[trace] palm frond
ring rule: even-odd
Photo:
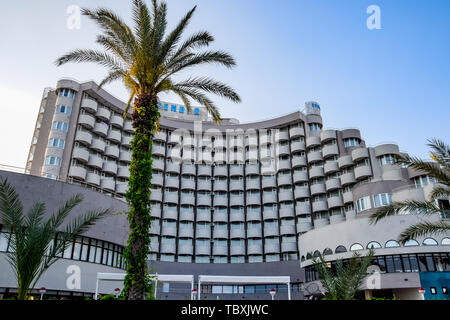
[[[20,227],[24,225],[23,206],[16,191],[8,181],[7,179],[0,178],[0,212],[2,215],[3,224],[9,228],[15,231]]]
[[[187,96],[196,101],[206,108],[208,112],[208,113],[212,115],[213,119],[216,123],[220,123],[221,121],[220,111],[218,109],[215,105],[213,101],[210,99],[198,89],[184,88],[179,87],[175,85],[174,85],[172,89],[177,91]]]
[[[450,198],[450,188],[438,185],[433,188],[429,195],[432,200],[435,200],[441,198]]]
[[[429,235],[434,235],[447,234],[450,230],[450,226],[447,222],[443,221],[437,222],[424,222],[413,225],[409,227],[401,233],[398,240],[403,244],[410,240],[415,239]]]
[[[397,163],[402,164],[423,172],[427,175],[436,179],[438,182],[448,186],[450,186],[450,175],[449,171],[439,167],[439,165],[435,163],[422,160],[420,158],[407,155],[397,156]]]
[[[114,56],[105,52],[94,50],[87,49],[85,50],[81,49],[77,49],[70,52],[58,58],[56,61],[57,66],[60,66],[69,62],[74,62],[78,63],[85,62],[89,62],[98,64],[110,70],[115,71],[122,70],[125,74],[125,69],[122,63]]]
[[[389,216],[400,214],[407,214],[405,213],[428,215],[433,214],[440,213],[440,209],[433,201],[425,202],[410,200],[402,202],[395,202],[390,205],[382,207],[370,216],[370,223],[375,224],[379,221]]]
[[[193,89],[199,89],[228,99],[234,102],[241,102],[241,99],[237,93],[229,86],[225,84],[206,77],[200,77],[196,78],[191,78],[185,81],[177,83],[174,86],[178,88]]]

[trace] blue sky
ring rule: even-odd
[[[212,48],[229,51],[237,59],[238,66],[232,70],[214,66],[200,68],[193,75],[207,75],[228,83],[238,91],[244,101],[238,105],[217,98],[223,117],[238,118],[242,123],[270,118],[303,109],[305,101],[314,100],[321,104],[325,128],[358,127],[369,146],[385,142],[397,142],[401,150],[420,157],[427,157],[426,139],[437,137],[449,142],[450,134],[450,41],[450,1],[427,0],[349,0],[345,1],[327,0],[226,0],[167,0],[170,29],[193,5],[199,5],[186,34],[206,29],[217,38]],[[80,30],[66,28],[67,7],[74,4],[83,7],[107,6],[113,9],[130,23],[130,1],[57,0],[37,1],[17,0],[0,4],[0,38],[2,42],[0,53],[0,93],[2,100],[0,107],[0,163],[24,167],[34,127],[43,88],[55,86],[57,78],[71,77],[81,81],[90,80],[100,81],[105,74],[104,70],[93,65],[68,65],[57,68],[53,62],[58,56],[74,48],[93,48],[97,28],[83,16]],[[368,30],[366,8],[371,5],[378,5],[381,10],[381,30]],[[120,82],[106,87],[114,95],[125,100],[128,96]],[[161,97],[177,101],[174,97]],[[7,121],[18,118],[22,121]]]

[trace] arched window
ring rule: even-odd
[[[444,245],[450,245],[450,238],[446,238],[442,239],[442,240],[441,244]]]
[[[320,255],[320,253],[317,249],[313,254],[314,257],[319,257]]]
[[[364,249],[362,245],[358,243],[353,244],[350,248],[350,251],[355,251],[362,250]]]
[[[378,242],[374,241],[371,242],[367,244],[367,249],[373,248],[374,249],[382,248],[381,247],[381,246]]]
[[[309,252],[306,257],[308,259],[312,259],[312,256]]]
[[[305,256],[302,256],[301,259],[302,262],[306,261],[305,260]]]
[[[342,245],[338,246],[335,250],[335,253],[342,253],[347,252],[347,249],[343,246]]]
[[[419,243],[415,240],[407,240],[409,241],[405,242],[404,246],[406,247],[415,246],[419,246]]]
[[[333,252],[330,248],[326,248],[323,252],[323,255],[329,255],[333,254]]]
[[[385,248],[389,248],[400,247],[400,245],[397,241],[393,240],[389,240],[391,241],[387,241],[385,245]]]
[[[437,241],[435,239],[431,238],[427,238],[423,241],[423,245],[429,246],[433,246],[438,245]]]

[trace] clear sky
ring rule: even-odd
[[[426,139],[437,137],[450,143],[450,0],[281,0],[167,0],[170,29],[193,5],[199,5],[186,34],[206,29],[217,38],[212,48],[226,50],[234,56],[239,66],[232,70],[214,66],[200,68],[194,75],[207,75],[228,83],[238,91],[244,101],[238,105],[218,99],[223,117],[233,117],[245,122],[267,119],[303,109],[305,101],[315,100],[321,104],[325,128],[341,128],[358,127],[369,146],[391,141],[399,144],[401,150],[423,158],[427,157]],[[92,8],[102,6],[112,8],[130,23],[130,1],[44,0],[40,1],[16,0],[1,2],[0,7],[0,164],[24,167],[32,136],[43,88],[54,87],[60,77],[70,77],[81,81],[90,80],[100,81],[105,74],[104,70],[91,64],[81,65],[72,64],[57,68],[53,63],[59,55],[76,48],[93,48],[97,27],[83,16],[80,29],[69,29],[66,24],[69,15],[66,11],[71,4]],[[381,30],[368,30],[366,22],[370,15],[365,12],[370,5],[378,5],[381,11]],[[119,82],[105,88],[124,101],[128,94]],[[177,102],[174,97],[161,97]]]

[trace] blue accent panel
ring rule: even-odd
[[[177,110],[177,105],[171,105],[171,110],[172,112],[176,112]]]
[[[184,113],[185,109],[185,107],[184,106],[180,106],[179,109],[179,113]]]
[[[168,104],[164,104],[164,110],[167,111],[168,111]]]
[[[450,272],[420,272],[420,277],[421,285],[425,290],[425,300],[448,300],[449,298],[448,290],[450,289]],[[432,294],[431,288],[436,288],[436,294]],[[443,294],[443,287],[447,288],[447,294]]]
[[[195,108],[194,111],[194,115],[199,115],[200,113],[200,112],[199,108]]]

